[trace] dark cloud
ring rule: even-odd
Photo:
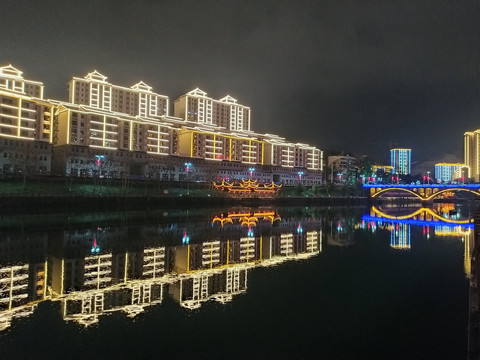
[[[0,8],[0,65],[11,63],[24,71],[26,77],[45,82],[47,97],[66,99],[66,84],[72,76],[83,76],[94,68],[106,75],[113,84],[130,85],[142,80],[172,99],[198,86],[216,99],[230,93],[241,103],[252,107],[252,127],[254,131],[276,133],[293,141],[312,143],[320,148],[371,155],[379,161],[388,161],[389,143],[412,148],[415,161],[424,162],[451,154],[461,159],[463,133],[480,127],[479,84],[480,52],[480,2],[432,0],[416,1],[289,1],[275,0],[253,1],[140,1],[106,0],[102,1],[24,0],[1,0]]]

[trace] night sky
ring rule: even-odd
[[[171,101],[198,86],[216,100],[228,94],[252,109],[251,129],[256,132],[278,134],[293,142],[305,142],[326,151],[343,151],[359,156],[368,155],[380,163],[389,163],[389,146],[412,148],[412,158],[418,169],[439,161],[463,161],[463,132],[480,128],[480,0],[389,1],[293,0],[289,1],[129,0],[76,1],[60,0],[0,0],[0,66],[11,64],[23,71],[25,78],[45,82],[47,98],[67,100],[67,82],[74,76],[82,77],[96,69],[117,85],[130,86],[143,79],[155,92],[169,96]]]

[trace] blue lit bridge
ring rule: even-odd
[[[476,196],[480,197],[480,184],[449,185],[431,184],[425,184],[421,185],[417,184],[390,184],[386,185],[372,184],[364,184],[362,188],[369,190],[369,194],[370,198],[393,197],[415,197],[423,201],[428,201],[436,199],[436,198],[449,197],[458,192],[462,191],[475,194]]]

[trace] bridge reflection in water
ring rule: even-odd
[[[410,249],[411,226],[421,226],[425,237],[430,239],[430,231],[434,231],[436,237],[448,236],[460,238],[464,245],[464,267],[466,276],[470,279],[469,296],[468,359],[478,359],[480,355],[480,315],[479,311],[480,297],[478,290],[478,275],[480,271],[480,265],[478,261],[479,251],[477,234],[480,230],[480,218],[462,218],[453,203],[438,203],[431,207],[391,207],[390,210],[395,210],[393,214],[372,205],[369,215],[362,216],[361,228],[375,231],[379,228],[389,230],[391,234],[391,247],[397,249]]]
[[[454,203],[436,203],[431,207],[396,207],[394,206],[383,208],[372,206],[369,214],[362,217],[362,223],[359,227],[365,229],[369,229],[375,231],[380,228],[390,231],[390,244],[392,248],[401,249],[410,249],[411,245],[411,226],[415,226],[422,227],[423,236],[428,239],[432,230],[437,237],[447,236],[459,238],[464,244],[464,265],[466,276],[471,276],[471,261],[474,242],[474,219],[470,218],[470,214],[463,215],[457,210]]]
[[[430,208],[412,207],[372,207],[362,218],[360,212],[332,211],[306,213],[306,209],[286,209],[280,213],[270,208],[252,210],[247,208],[212,213],[208,219],[203,210],[200,216],[193,213],[154,215],[154,221],[146,221],[143,214],[137,224],[131,217],[113,223],[109,221],[88,221],[79,226],[59,226],[60,230],[40,232],[36,228],[33,232],[3,231],[4,218],[0,232],[0,330],[8,329],[17,318],[31,316],[42,301],[57,304],[65,321],[86,326],[100,322],[104,314],[121,313],[133,318],[146,310],[168,305],[165,300],[170,298],[187,311],[200,308],[208,301],[220,304],[230,303],[249,290],[249,279],[259,274],[252,270],[264,267],[279,266],[279,273],[289,261],[305,261],[320,256],[314,266],[301,267],[300,276],[311,276],[317,264],[323,266],[331,259],[336,259],[334,269],[344,252],[336,249],[359,246],[348,251],[348,259],[359,250],[373,249],[359,244],[359,233],[389,231],[391,250],[382,246],[382,253],[408,255],[415,253],[416,235],[421,234],[426,238],[450,237],[464,242],[465,274],[475,282],[475,272],[471,265],[474,236],[473,225],[468,216],[451,204],[434,203]],[[286,287],[293,286],[288,279],[281,279]],[[384,235],[373,237],[388,242]],[[424,266],[420,258],[420,269]],[[250,288],[252,293],[259,289]]]
[[[322,218],[282,218],[272,209],[248,210],[242,209],[214,216],[209,224],[189,226],[185,223],[155,224],[143,228],[138,235],[143,241],[139,242],[129,238],[128,227],[95,226],[89,229],[76,229],[64,231],[60,239],[56,233],[50,238],[48,234],[43,235],[36,246],[43,250],[45,260],[40,261],[19,262],[9,265],[0,265],[0,331],[9,328],[13,319],[31,315],[39,302],[48,300],[61,302],[62,319],[87,326],[96,323],[102,314],[121,311],[132,317],[143,312],[145,308],[162,302],[167,293],[183,307],[189,309],[199,308],[204,302],[211,300],[224,304],[247,290],[248,273],[251,268],[277,265],[287,261],[308,259],[322,252]],[[116,244],[124,239],[132,241],[121,251]],[[177,238],[173,245],[162,244],[158,239],[170,239]]]

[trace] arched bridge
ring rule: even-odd
[[[461,191],[472,193],[479,197],[480,197],[480,184],[449,185],[432,184],[426,185],[408,184],[410,185],[402,184],[381,185],[377,184],[364,184],[362,188],[368,189],[370,198],[378,198],[384,195],[409,196],[413,196],[423,201],[429,201],[442,196],[446,196]]]

